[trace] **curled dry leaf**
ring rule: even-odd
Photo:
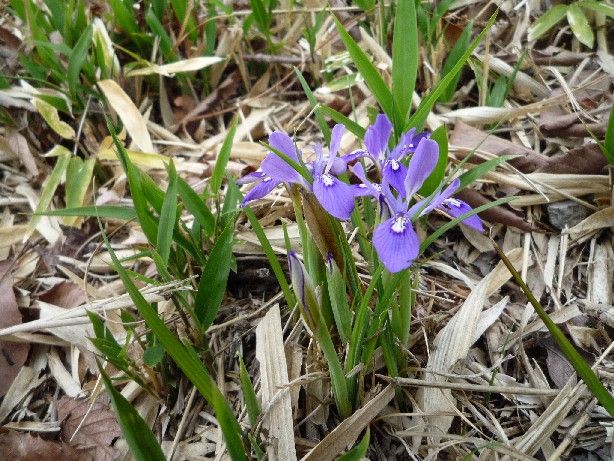
[[[66,442],[70,442],[73,446],[85,449],[91,457],[98,461],[110,461],[115,459],[118,451],[111,445],[121,434],[117,421],[109,406],[101,402],[95,402],[90,410],[90,402],[86,400],[78,400],[67,397],[63,397],[57,402],[58,419],[61,424],[60,437]]]
[[[450,134],[450,145],[468,150],[469,152],[475,149],[493,154],[498,156],[511,155],[517,155],[520,156],[509,161],[509,163],[522,172],[529,173],[541,167],[548,165],[549,158],[521,145],[488,133],[484,131],[459,121]]]
[[[509,226],[515,227],[524,231],[529,232],[535,230],[531,224],[508,208],[501,206],[497,206],[478,214],[480,217],[488,221],[503,224]],[[490,202],[490,200],[485,197],[479,192],[473,189],[465,189],[456,194],[457,197],[466,202],[475,208]]]
[[[607,165],[607,160],[597,144],[589,144],[584,146],[571,150],[563,154],[558,154],[548,158],[548,164],[537,169],[538,172],[566,174],[601,174]]]
[[[7,342],[0,340],[0,397],[4,396],[27,359],[29,349],[29,345],[25,343]],[[0,329],[20,324],[22,323],[22,319],[13,290],[12,263],[8,261],[0,262]]]
[[[86,461],[91,459],[86,453],[64,443],[48,440],[26,433],[15,431],[11,431],[0,435],[0,454],[5,460],[20,461],[39,461],[43,459],[46,461],[63,461],[67,460],[76,461]]]
[[[60,307],[70,309],[86,303],[87,300],[83,289],[73,282],[65,281],[57,284],[39,295],[39,300]]]

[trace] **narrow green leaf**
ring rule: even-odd
[[[293,306],[295,302],[295,299],[290,288],[284,272],[274,251],[260,223],[251,208],[248,206],[244,208],[244,212],[248,219],[254,232],[256,235],[274,273],[278,283],[284,295],[287,305]]]
[[[47,155],[50,156],[57,156],[57,161],[51,173],[46,180],[40,195],[40,199],[37,205],[29,225],[30,229],[34,230],[40,221],[41,215],[42,212],[47,210],[52,200],[56,190],[64,175],[68,166],[71,156],[71,152],[63,146],[59,145],[53,148]]]
[[[333,393],[340,415],[344,418],[350,417],[352,411],[352,407],[350,403],[346,378],[338,356],[325,322],[320,321],[318,326],[317,335],[318,343],[329,366],[329,371]]]
[[[270,37],[270,26],[271,18],[262,0],[250,0],[251,7],[254,17],[255,21],[258,26],[258,28],[265,37]]]
[[[92,41],[92,24],[90,23],[77,42],[70,55],[66,77],[70,93],[73,100],[77,97],[78,93],[80,79],[79,78],[81,70],[88,56],[88,51]]]
[[[414,127],[420,130],[424,124],[428,115],[435,103],[460,71],[477,46],[483,39],[494,22],[497,13],[495,12],[490,18],[485,27],[478,36],[474,39],[454,66],[438,83],[426,97],[425,97],[415,113],[411,116],[405,128],[406,129]]]
[[[160,363],[164,357],[165,351],[161,345],[157,344],[149,347],[144,351],[143,356],[143,361],[146,365],[150,367],[154,367]]]
[[[340,270],[332,258],[327,261],[327,268],[326,272],[328,291],[334,318],[340,338],[344,343],[348,341],[351,335],[352,314],[349,307],[346,289],[346,285]]]
[[[383,110],[388,116],[397,130],[401,127],[404,119],[396,105],[392,93],[381,76],[379,71],[373,63],[373,60],[363,51],[346,30],[339,20],[333,15],[334,20],[339,34],[352,58],[354,64],[363,77],[368,87]]]
[[[593,395],[609,413],[611,417],[614,417],[614,398],[610,392],[606,389],[598,377],[558,326],[554,323],[515,268],[501,249],[494,241],[491,241],[495,249],[506,266],[512,275],[515,281],[520,287],[542,321],[546,326],[558,345],[560,349],[589,389]]]
[[[422,196],[427,196],[431,195],[444,179],[446,168],[448,164],[448,139],[446,126],[442,125],[431,134],[431,139],[437,142],[439,149],[439,155],[437,163],[433,171],[423,184],[419,192]]]
[[[79,157],[72,157],[69,162],[66,175],[65,195],[66,197],[65,201],[67,209],[74,209],[82,206],[90,183],[92,178],[95,163],[95,159],[88,159],[84,161]],[[64,225],[71,226],[77,221],[77,216],[66,216],[63,221]]]
[[[36,212],[33,215],[61,216],[68,217],[72,216],[79,217],[92,217],[99,216],[103,218],[107,218],[128,221],[136,218],[135,208],[107,205],[101,206],[88,206],[62,209],[58,210],[51,210]]]
[[[202,228],[209,237],[213,236],[215,229],[215,218],[203,200],[182,178],[177,177],[178,193],[181,198],[186,209],[191,213]]]
[[[610,112],[605,137],[604,145],[602,150],[611,165],[614,166],[614,105],[613,105]]]
[[[260,406],[258,400],[254,387],[246,368],[242,357],[239,355],[239,363],[240,367],[239,371],[239,375],[242,393],[248,415],[251,428],[255,427],[261,412]]]
[[[220,236],[212,249],[200,279],[195,300],[195,313],[205,331],[213,322],[216,316],[226,291],[226,286],[230,270],[230,266],[232,257],[232,248],[234,233],[234,223],[229,223]]]
[[[133,34],[138,34],[140,30],[138,26],[134,15],[132,11],[126,6],[122,0],[109,0],[108,2],[112,10],[114,21],[123,29],[128,33]]]
[[[145,235],[150,243],[154,246],[157,239],[157,224],[149,210],[143,189],[143,185],[140,172],[131,161],[123,145],[116,136],[114,128],[108,123],[108,129],[112,136],[117,151],[118,157],[126,174],[131,195],[139,223]]]
[[[367,451],[369,447],[370,435],[370,431],[367,427],[367,430],[364,436],[361,440],[359,444],[341,456],[335,461],[359,461],[363,460],[366,456]]]
[[[583,8],[589,9],[594,11],[605,15],[611,17],[609,18],[614,18],[614,6],[608,4],[604,1],[588,0],[580,0],[575,4]]]
[[[461,190],[474,182],[489,172],[494,170],[498,166],[517,156],[515,155],[502,155],[504,156],[497,157],[484,162],[470,169],[459,177],[460,183],[459,191]]]
[[[361,126],[336,110],[326,106],[321,106],[316,110],[329,117],[336,122],[342,124],[352,133],[359,138],[363,138],[366,130]]]
[[[300,70],[296,67],[294,67],[294,71],[303,89],[303,90],[309,101],[313,110],[315,110],[315,116],[321,131],[327,144],[331,143],[330,142],[331,136],[331,131],[329,127],[321,113],[318,109],[320,105]]]
[[[229,159],[236,131],[238,119],[235,117],[232,121],[229,129],[223,144],[217,157],[213,173],[211,179],[211,191],[214,196],[218,194],[221,188],[222,181],[225,173],[227,164]]]
[[[553,27],[557,23],[564,18],[567,12],[567,5],[558,4],[547,10],[528,30],[528,40],[533,41],[539,38]]]
[[[566,12],[568,21],[574,34],[581,43],[592,49],[594,42],[594,33],[587,17],[581,7],[575,4],[568,5],[567,12]]]
[[[394,30],[392,50],[392,90],[394,102],[403,118],[400,123],[404,124],[409,117],[416,80],[419,61],[419,44],[415,0],[398,0],[394,25]]]
[[[461,58],[464,52],[470,45],[471,37],[473,29],[473,21],[469,21],[458,38],[452,49],[449,53],[445,60],[441,71],[441,75],[446,76],[455,65]],[[450,82],[445,90],[443,91],[438,100],[440,102],[449,102],[453,97],[461,77],[461,72],[458,72],[454,78]]]
[[[168,165],[169,178],[169,182],[164,199],[161,211],[158,228],[156,244],[157,251],[165,265],[167,265],[173,240],[173,235],[177,218],[177,174],[173,163],[171,160]]]
[[[146,300],[130,278],[127,271],[122,266],[109,242],[105,233],[103,233],[104,240],[116,270],[120,276],[128,294],[148,326],[156,336],[162,345],[191,382],[195,385],[201,394],[212,406],[224,436],[231,459],[240,461],[247,460],[246,454],[241,435],[241,429],[231,409],[216,384],[203,365],[200,359],[191,346],[181,343],[168,328],[156,311]]]
[[[123,395],[114,388],[110,379],[104,370],[100,363],[98,363],[101,378],[110,397],[114,412],[127,443],[134,457],[138,461],[165,461],[165,457],[159,444],[156,438],[149,427],[142,418],[137,411]]]
[[[509,203],[517,197],[504,197],[495,201],[482,205],[452,220],[440,227],[426,238],[421,244],[420,249],[420,253],[422,253],[438,238],[450,229],[459,224],[464,220],[479,213],[503,204]]]

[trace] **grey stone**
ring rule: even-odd
[[[577,224],[588,216],[589,210],[582,205],[572,200],[566,200],[552,203],[546,205],[550,224],[555,228],[561,230],[566,227],[564,226],[571,227]]]

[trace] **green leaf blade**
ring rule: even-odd
[[[392,51],[392,91],[394,102],[403,118],[400,122],[404,123],[408,119],[411,107],[413,93],[417,76],[419,55],[419,46],[417,22],[416,8],[414,0],[398,0],[395,18]]]
[[[551,29],[555,25],[564,18],[567,12],[567,5],[555,5],[545,13],[529,28],[528,35],[528,41],[535,41]]]

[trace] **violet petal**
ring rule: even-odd
[[[410,161],[406,178],[405,179],[405,195],[409,198],[413,196],[432,172],[437,163],[439,154],[439,148],[437,142],[424,138],[420,142]]]
[[[328,174],[322,174],[314,178],[313,191],[316,197],[324,209],[330,214],[336,218],[342,220],[346,220],[350,218],[354,207],[354,189],[349,185],[341,181],[332,175]]]
[[[242,202],[242,206],[251,201],[265,197],[267,195],[281,183],[280,181],[275,181],[270,178],[266,178],[258,184],[248,191],[244,198]]]
[[[385,114],[379,114],[376,118],[375,123],[369,126],[366,131],[364,138],[364,143],[371,156],[376,160],[383,162],[384,154],[388,147],[388,143],[392,130],[392,124]]]
[[[393,273],[398,272],[409,267],[418,256],[420,242],[417,235],[412,226],[410,216],[404,213],[394,216],[381,223],[375,230],[373,236],[373,244],[380,260],[388,271]]]

